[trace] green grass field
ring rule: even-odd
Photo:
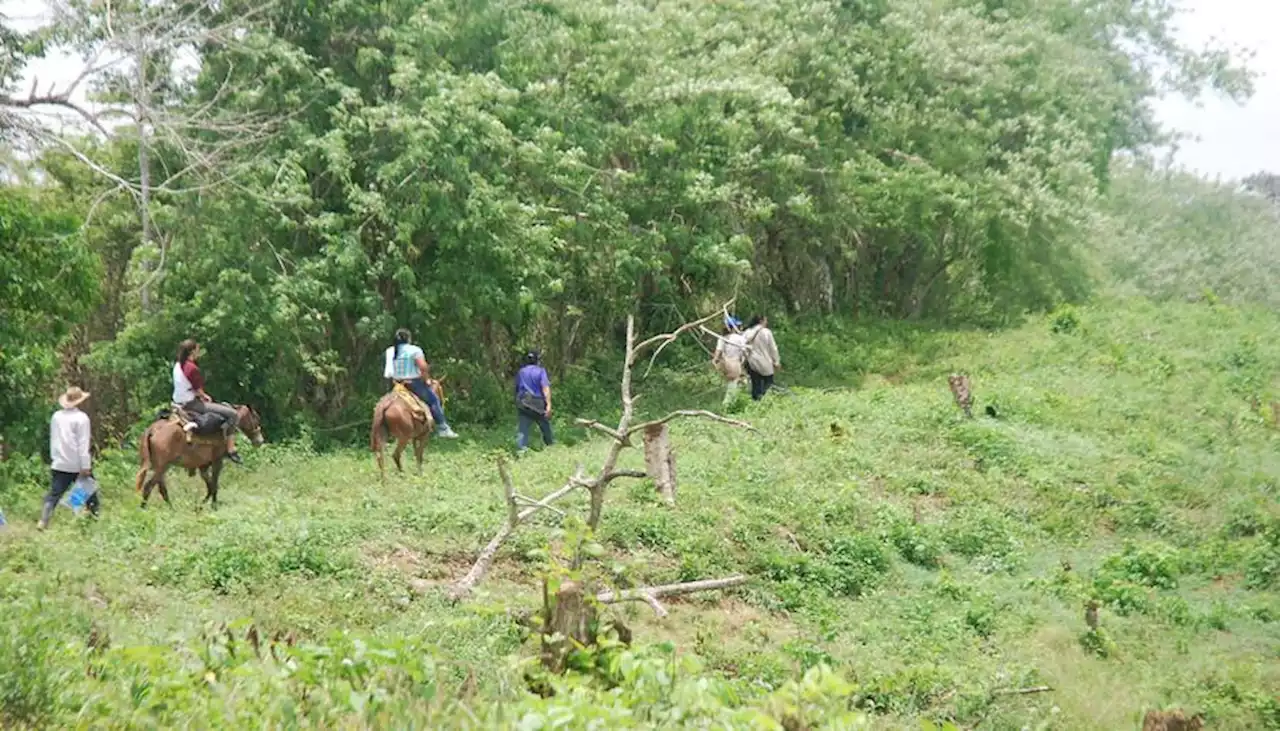
[[[749,573],[746,587],[669,601],[665,620],[640,603],[614,606],[642,647],[670,641],[677,656],[698,656],[728,707],[745,708],[814,666],[827,665],[849,685],[829,692],[876,728],[921,728],[926,721],[963,728],[1134,729],[1148,708],[1203,712],[1211,729],[1280,729],[1280,439],[1271,410],[1280,371],[1280,315],[1201,304],[1161,305],[1126,300],[1056,313],[1008,331],[778,332],[791,390],[739,411],[760,433],[695,420],[672,425],[681,485],[674,510],[659,503],[649,482],[614,482],[600,531],[600,572],[622,571],[637,585]],[[269,444],[224,474],[220,511],[198,511],[199,478],[171,477],[175,506],[138,510],[128,454],[99,466],[105,516],[94,524],[60,509],[49,532],[34,531],[43,484],[8,485],[0,493],[9,526],[0,536],[0,696],[8,722],[90,727],[250,726],[499,726],[548,729],[573,699],[536,700],[524,692],[516,662],[534,653],[504,609],[533,609],[540,600],[539,574],[558,518],[544,512],[513,538],[472,600],[450,606],[443,595],[505,518],[493,452],[509,442],[506,432],[429,447],[426,476],[394,478],[382,489],[367,450],[311,455],[304,445]],[[562,485],[577,463],[597,468],[608,444],[566,425],[574,413],[558,416],[565,443],[511,463],[517,489],[535,497]],[[235,619],[250,621],[265,635],[292,631],[301,641],[293,667],[237,657],[205,634]],[[717,407],[714,374],[695,369],[657,372],[636,386],[659,406]],[[952,401],[945,375],[958,369],[973,377],[976,419],[965,421]],[[1084,602],[1099,600],[1102,632],[1086,632]],[[110,649],[96,654],[84,646],[91,631],[110,634]],[[585,512],[585,493],[559,504],[572,515]],[[660,693],[652,708],[697,705]],[[677,718],[641,715],[643,724],[679,726]],[[613,692],[644,696],[635,677]],[[639,450],[628,450],[624,466],[641,467]],[[584,713],[567,728],[587,727]]]

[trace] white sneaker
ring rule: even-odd
[[[450,427],[446,426],[439,429],[437,433],[437,436],[448,439],[456,439],[460,436]]]

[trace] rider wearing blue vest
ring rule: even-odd
[[[396,331],[394,344],[386,350],[385,356],[384,377],[403,383],[425,402],[435,422],[438,436],[445,438],[455,438],[459,436],[447,423],[440,401],[432,389],[426,384],[425,379],[429,373],[429,365],[421,348],[410,343],[411,334],[407,329],[402,328]]]

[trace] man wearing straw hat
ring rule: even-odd
[[[91,395],[75,386],[71,386],[58,400],[61,409],[52,415],[50,430],[51,488],[45,499],[42,514],[38,526],[41,531],[47,528],[57,503],[79,477],[92,475],[92,465],[90,452],[91,428],[88,415],[79,408]],[[86,505],[94,516],[98,516],[99,508],[98,496],[96,492],[88,498]]]

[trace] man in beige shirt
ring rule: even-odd
[[[745,336],[748,347],[746,366],[751,382],[753,400],[760,400],[772,385],[775,372],[781,369],[780,356],[772,332],[768,327],[768,317],[756,314],[749,322]]]

